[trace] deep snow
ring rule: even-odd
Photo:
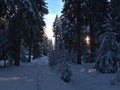
[[[73,74],[72,77],[72,81],[69,83],[68,84],[63,82],[55,73],[51,71],[49,66],[48,63],[48,58],[44,56],[44,57],[33,60],[32,61],[31,63],[21,63],[21,66],[19,67],[11,66],[13,67],[5,68],[0,68],[0,90],[120,90],[120,86],[118,85],[111,85],[110,83],[114,76],[114,74],[103,74],[96,72],[95,68],[94,70],[93,68],[92,70],[93,64],[86,64],[80,65],[72,64],[72,70]]]

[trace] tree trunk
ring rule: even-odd
[[[29,49],[29,55],[28,62],[31,62],[31,58],[32,48],[32,41],[30,37]]]
[[[33,49],[33,59],[40,57],[41,57],[41,53],[39,44],[36,42],[34,42]]]
[[[81,36],[80,29],[80,24],[77,24],[77,64],[82,64],[81,59],[81,40],[80,42],[81,39],[80,34]]]
[[[55,33],[55,50],[59,49],[58,48],[57,44],[58,45],[57,39],[58,41],[57,37],[57,33]]]
[[[20,50],[21,42],[20,38],[17,40],[16,40],[14,48],[14,65],[16,66],[20,66]]]
[[[95,62],[94,58],[95,48],[95,44],[94,31],[94,16],[92,14],[90,17],[90,51],[91,61],[89,62]]]

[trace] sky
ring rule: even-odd
[[[46,26],[46,32],[47,34],[49,39],[53,39],[53,37],[52,26],[55,19],[56,15],[60,16],[61,14],[62,9],[63,5],[62,0],[46,0],[46,3],[48,3],[47,7],[48,5],[49,14],[44,17],[45,18]]]

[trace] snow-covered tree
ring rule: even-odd
[[[77,63],[80,64],[81,64],[82,49],[81,51],[82,45],[81,47],[82,35],[81,37],[82,33],[81,34],[82,30],[81,29],[84,24],[83,25],[84,21],[85,17],[84,19],[84,12],[83,14],[84,7],[86,4],[85,5],[85,0],[68,0],[70,1],[66,0],[63,0],[64,2],[63,10],[62,11],[64,17],[72,24],[74,24],[75,31],[74,31],[76,35],[75,34],[76,38],[76,45],[77,51],[76,49],[77,53]]]
[[[7,27],[8,29],[8,24],[7,11],[7,6],[5,0],[1,0],[0,3],[0,13],[1,11],[0,16],[0,59],[6,60],[9,56],[9,52],[10,53],[9,51],[10,45],[8,42],[8,32]]]
[[[55,20],[53,24],[53,29],[55,40],[55,49],[62,49],[63,48],[62,45],[63,45],[62,42],[63,44],[62,37],[62,26],[61,17],[57,17],[59,16],[57,14]]]
[[[99,48],[97,52],[96,67],[99,71],[104,72],[116,72],[119,66],[118,67],[118,63],[120,58],[119,52],[120,53],[119,43],[117,42],[116,37],[117,34],[113,32],[106,32],[100,36],[100,41],[101,43]]]
[[[14,64],[18,66],[20,65],[20,53],[21,41],[25,43],[29,48],[29,56],[31,55],[32,49],[33,47],[33,53],[34,57],[36,57],[40,56],[40,42],[42,42],[42,39],[44,31],[45,22],[43,20],[43,16],[48,13],[47,7],[45,1],[43,0],[4,0],[0,1],[1,6],[0,11],[2,12],[0,16],[4,17],[2,18],[9,21],[7,23],[8,26],[7,31],[8,35],[7,40],[8,38],[8,45],[10,45],[8,52],[10,49],[13,53],[12,59],[14,60]],[[30,57],[29,60],[30,62]],[[4,42],[3,40],[2,42]],[[6,15],[3,15],[4,14]]]
[[[49,56],[53,50],[53,43],[51,39],[48,39],[47,35],[48,34],[44,33],[43,40],[41,44],[40,45],[41,50],[43,55]]]
[[[98,0],[100,1],[92,0],[63,0],[64,4],[62,12],[62,16],[63,16],[65,20],[69,21],[70,22],[66,24],[65,28],[67,29],[66,32],[67,30],[67,35],[65,35],[74,39],[74,40],[71,41],[74,41],[75,40],[76,45],[75,44],[77,55],[77,63],[81,64],[81,57],[83,52],[84,42],[85,39],[82,38],[84,38],[83,31],[84,33],[83,27],[89,27],[89,32],[90,42],[89,46],[90,45],[91,56],[93,59],[89,61],[94,61],[95,45],[95,32],[97,32],[96,26],[101,25],[100,20],[104,21],[103,20],[104,14],[106,10],[106,6],[107,4],[106,0]],[[69,38],[68,41],[67,43],[69,43]],[[72,43],[73,45],[73,42],[71,42]],[[71,45],[71,44],[67,44],[70,45]],[[72,25],[72,29],[71,27]],[[71,29],[73,30],[70,30]],[[75,35],[72,35],[73,34]]]
[[[69,82],[71,79],[72,71],[71,73],[70,64],[69,55],[68,51],[62,50],[56,50],[52,52],[49,59],[49,64],[51,68],[57,72],[61,79],[65,81],[65,82]]]
[[[113,19],[110,14],[109,12],[107,15],[106,21],[105,19],[105,24],[103,26],[104,30],[105,28],[105,33],[101,34],[101,36],[99,38],[100,45],[98,50],[97,52],[96,65],[95,65],[97,69],[101,72],[110,72],[108,73],[116,72],[118,70],[120,63],[119,64],[120,56],[120,46],[116,38],[118,35],[118,33],[114,32],[114,28],[112,24],[114,20]]]

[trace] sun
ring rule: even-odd
[[[89,46],[90,42],[90,37],[88,35],[85,39],[86,42]]]

